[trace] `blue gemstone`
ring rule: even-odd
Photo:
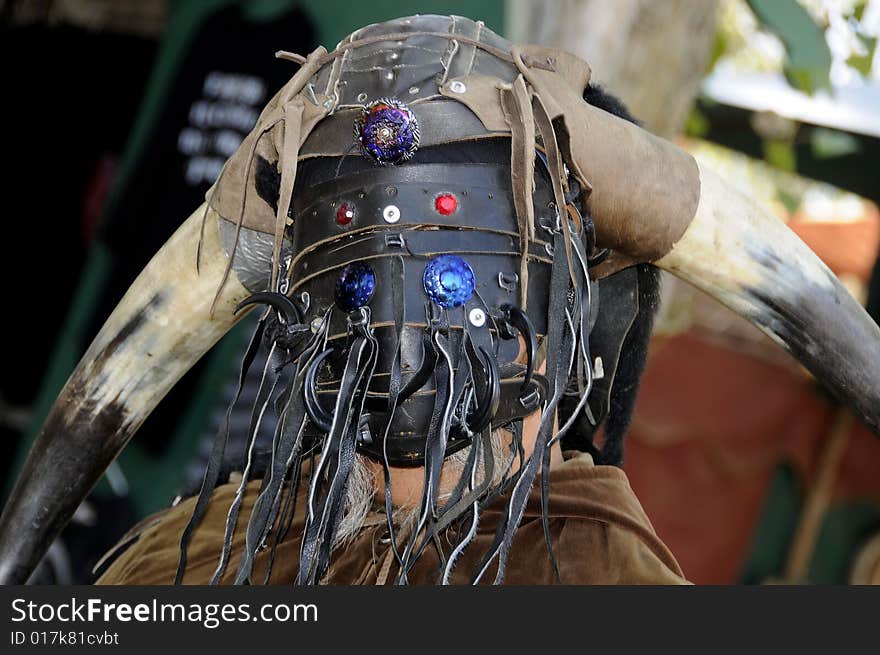
[[[381,164],[398,164],[410,158],[418,148],[420,133],[417,119],[410,109],[401,101],[384,98],[365,106],[361,115],[355,123],[355,134],[363,153]]]
[[[430,260],[425,269],[423,279],[424,289],[429,298],[435,303],[445,308],[460,307],[472,297],[475,287],[475,278],[472,268],[464,259],[454,255],[440,255]]]
[[[367,304],[371,298],[375,289],[375,274],[370,266],[362,262],[355,262],[345,267],[336,283],[335,290],[335,302],[344,311],[351,312]]]

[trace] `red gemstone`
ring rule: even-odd
[[[336,222],[340,225],[348,225],[353,219],[355,215],[355,209],[353,205],[349,203],[343,202],[338,207],[336,213]]]
[[[455,196],[451,194],[441,194],[435,200],[435,208],[438,213],[445,216],[453,214],[457,208],[457,200]]]

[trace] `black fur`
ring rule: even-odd
[[[256,157],[255,182],[255,188],[258,196],[266,202],[277,212],[280,192],[281,175],[276,166],[258,154]]]
[[[641,122],[635,118],[621,100],[607,92],[601,85],[591,83],[585,90],[583,94],[584,100],[590,104],[605,111],[637,125],[641,126]]]
[[[623,462],[623,440],[629,427],[634,409],[641,377],[647,362],[648,346],[655,316],[659,307],[660,289],[660,273],[654,266],[641,263],[638,267],[639,311],[624,342],[614,383],[610,391],[610,408],[604,424],[606,438],[601,450],[597,451],[592,445],[592,439],[587,443],[575,433],[563,445],[571,445],[593,453],[596,463],[621,466]],[[583,96],[588,103],[637,125],[641,124],[619,99],[605,91],[600,85],[590,84],[585,90]]]
[[[639,293],[639,309],[635,320],[624,341],[617,372],[610,394],[610,405],[609,412],[604,424],[606,438],[596,463],[620,466],[623,462],[623,441],[630,424],[637,397],[640,381],[647,362],[648,347],[654,320],[659,306],[660,294],[660,272],[654,266],[641,263],[638,267]]]

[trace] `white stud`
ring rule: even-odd
[[[467,89],[466,84],[459,80],[455,80],[450,83],[449,87],[452,92],[460,94],[466,92]]]
[[[473,308],[469,313],[468,317],[469,321],[473,326],[477,327],[481,327],[485,325],[486,321],[486,315],[483,310],[478,308]]]
[[[593,370],[593,379],[598,380],[604,378],[604,369],[603,362],[602,358],[597,356],[595,359]]]
[[[399,208],[395,205],[389,205],[384,208],[383,213],[383,219],[388,223],[394,223],[398,222],[401,216]]]

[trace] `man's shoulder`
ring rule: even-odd
[[[588,453],[566,453],[566,460],[551,471],[548,518],[557,525],[557,542],[554,546],[563,574],[563,581],[568,583],[649,584],[684,584],[686,580],[675,558],[656,533],[648,517],[634,492],[624,471],[619,467],[594,464]],[[532,494],[537,496],[537,508],[540,512],[540,487]]]

